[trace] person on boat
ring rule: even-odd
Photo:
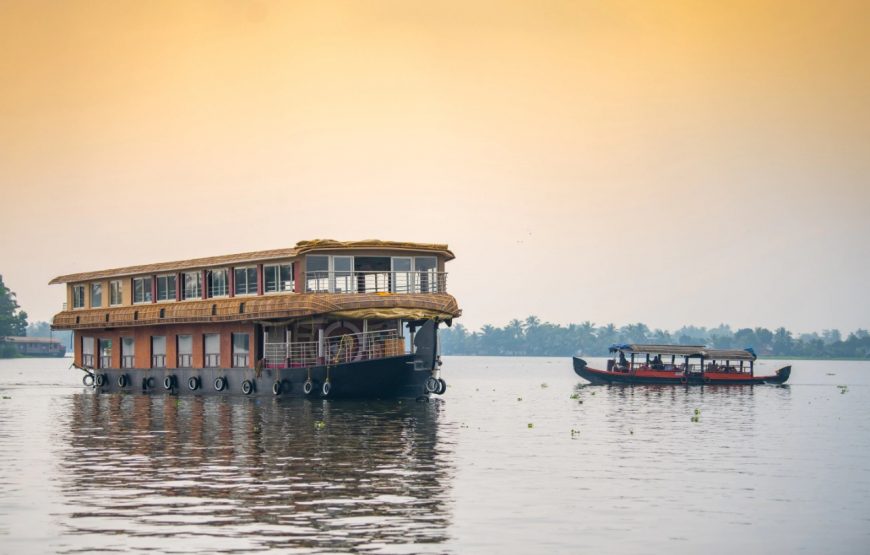
[[[628,362],[623,352],[619,350],[619,360],[617,366],[619,369],[623,370],[627,370],[628,368]]]
[[[710,372],[714,372],[719,371],[719,367],[716,363],[715,361],[711,361],[711,362],[707,367],[707,371]]]

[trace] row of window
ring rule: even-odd
[[[154,302],[155,292],[157,302],[178,300],[178,274],[167,274],[163,275],[132,278],[132,303],[137,304]],[[293,263],[287,264],[267,265],[263,267],[263,276],[264,292],[270,293],[294,291]],[[239,296],[258,294],[257,267],[233,268],[234,295]],[[206,270],[205,285],[208,298],[229,296],[229,268]],[[201,299],[203,290],[203,273],[199,271],[181,273],[181,300]],[[122,294],[123,280],[109,281],[109,307],[123,304]],[[90,293],[90,308],[98,308],[103,306],[103,283],[92,283]],[[85,308],[85,284],[72,286],[73,308]]]
[[[95,356],[95,341],[93,337],[82,337],[82,364],[87,367],[96,368],[113,368],[112,357],[113,339],[97,339],[96,345],[99,356]],[[250,359],[250,334],[232,333],[231,367],[248,367]],[[203,334],[202,340],[203,367],[221,367],[220,334]],[[193,335],[176,335],[175,339],[176,343],[176,368],[190,368],[192,364],[194,344]],[[150,336],[150,368],[167,368],[166,336]],[[135,364],[135,342],[133,337],[121,337],[120,368],[133,368]]]

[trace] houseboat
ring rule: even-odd
[[[778,369],[773,375],[757,376],[754,371],[756,355],[752,349],[738,350],[709,349],[705,346],[693,345],[667,345],[615,344],[608,349],[612,355],[608,361],[606,370],[589,368],[585,360],[578,357],[573,357],[574,373],[594,384],[617,384],[728,385],[781,384],[787,381],[791,372],[791,365]]]
[[[5,337],[0,337],[0,347],[8,345],[13,347],[18,356],[25,357],[43,358],[50,357],[63,357],[66,353],[66,348],[62,342],[48,337],[29,337],[7,336]]]
[[[290,248],[136,266],[60,276],[49,283],[67,285],[67,304],[53,319],[52,328],[74,331],[74,366],[84,371],[83,382],[102,392],[152,392],[335,397],[418,397],[445,393],[446,383],[440,374],[439,325],[450,325],[461,312],[454,297],[447,293],[445,263],[455,257],[446,245],[367,240],[351,242],[317,240],[300,242]]]

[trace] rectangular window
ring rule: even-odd
[[[228,296],[228,269],[217,269],[215,270],[209,270],[206,272],[207,284],[207,292],[209,298],[215,297]]]
[[[310,292],[329,292],[329,257],[324,255],[308,255],[306,258],[306,290]]]
[[[433,292],[439,292],[440,290],[437,272],[437,259],[434,257],[416,257],[414,263],[417,284],[415,284],[416,291],[424,293]]]
[[[331,291],[338,293],[349,292],[353,292],[353,281],[352,277],[353,263],[353,257],[347,256],[333,256],[334,283]]]
[[[192,367],[192,359],[193,343],[191,335],[178,335],[176,339],[177,343],[177,368],[188,368]]]
[[[173,274],[169,275],[165,275],[157,276],[157,301],[174,301],[176,298],[176,276]]]
[[[122,296],[122,283],[120,280],[110,281],[110,305],[119,305],[123,303]]]
[[[91,283],[91,308],[97,308],[102,306],[102,283]]]
[[[73,293],[73,308],[84,308],[84,297],[85,289],[84,285],[74,285],[72,289]]]
[[[270,265],[264,266],[264,284],[266,293],[277,292],[292,292],[294,289],[293,268],[293,264]]]
[[[242,334],[232,333],[232,351],[233,367],[248,367],[250,354],[249,345],[250,338],[248,334]]]
[[[94,368],[94,350],[95,346],[93,337],[82,337],[82,365],[89,368]]]
[[[112,339],[99,339],[100,368],[111,368],[112,362],[111,352],[112,350]]]
[[[166,368],[166,336],[151,336],[152,362],[152,368]]]
[[[204,348],[204,366],[212,368],[220,366],[220,338],[219,334],[206,334],[203,336]]]
[[[412,292],[410,288],[412,281],[411,266],[412,268],[412,259],[409,257],[392,257],[392,269],[391,292],[404,293]]]
[[[133,281],[133,300],[134,304],[139,303],[149,303],[153,301],[152,292],[152,278],[150,277],[134,278]]]
[[[253,295],[257,293],[257,272],[256,267],[248,267],[244,268],[234,268],[234,277],[235,283],[234,287],[235,291],[235,295]]]
[[[135,342],[133,337],[121,337],[121,364],[122,368],[133,368],[135,359]]]
[[[201,298],[202,292],[202,276],[200,272],[189,272],[183,274],[184,289],[183,290],[183,299],[194,299]]]

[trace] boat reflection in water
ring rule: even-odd
[[[450,518],[446,501],[453,476],[451,446],[438,438],[439,403],[283,401],[222,397],[127,396],[75,394],[71,420],[63,426],[65,478],[62,489],[67,505],[69,533],[62,549],[92,551],[119,548],[147,548],[162,552],[223,552],[272,548],[331,551],[364,549],[442,551]]]

